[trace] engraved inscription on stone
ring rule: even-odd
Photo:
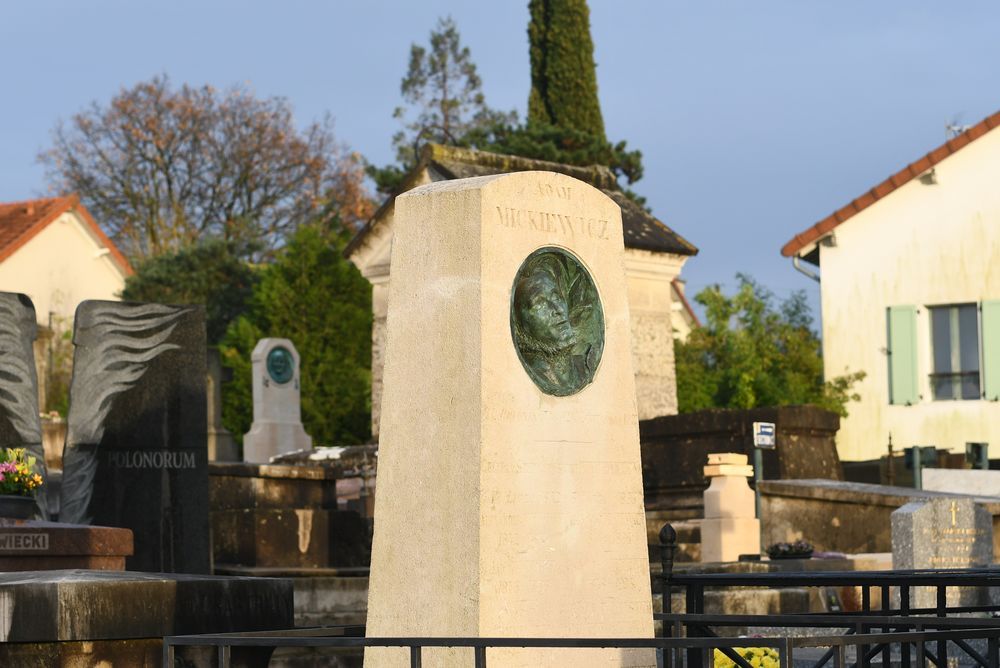
[[[134,450],[107,451],[107,459],[109,464],[116,467],[126,469],[195,469],[197,465],[195,453],[191,451],[154,450],[150,451]]]
[[[545,393],[556,396],[567,396],[577,393],[592,381],[600,362],[604,347],[605,327],[602,305],[592,278],[577,258],[567,251],[556,247],[544,247],[529,255],[516,274],[512,288],[510,323],[513,341],[521,362],[532,381]]]
[[[935,553],[929,556],[929,566],[937,568],[960,567],[969,567],[977,556],[973,552],[977,540],[986,534],[986,529],[979,527],[964,527],[958,525],[959,511],[959,505],[957,501],[951,501],[948,506],[945,525],[923,526],[920,531],[919,540],[927,541],[935,547]]]
[[[49,549],[49,533],[0,533],[0,552],[9,551],[44,551]]]
[[[516,229],[526,229],[549,233],[557,233],[571,239],[576,238],[591,238],[605,240],[609,240],[609,220],[579,216],[567,215],[550,212],[495,206],[500,226]]]

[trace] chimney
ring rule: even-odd
[[[25,206],[25,211],[26,215],[31,216],[33,216],[35,212],[34,203],[33,202],[29,203]]]

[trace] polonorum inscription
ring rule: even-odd
[[[119,450],[117,451],[107,451],[107,462],[113,467],[128,469],[145,469],[149,468],[170,469],[195,469],[197,465],[194,451],[156,450],[151,451],[129,450]]]
[[[515,277],[512,289],[510,323],[513,342],[521,363],[532,380],[544,393],[556,396],[567,396],[577,393],[593,380],[603,352],[605,331],[603,310],[595,284],[587,271],[576,257],[564,249],[544,246],[530,254],[521,265]]]

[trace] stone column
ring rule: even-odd
[[[652,616],[628,310],[619,206],[601,192],[568,176],[544,172],[526,172],[438,183],[418,188],[397,198],[389,308],[367,633],[372,636],[461,636],[652,637]],[[651,651],[501,649],[488,651],[489,666],[653,666]],[[423,661],[434,666],[471,666],[471,650],[426,650]],[[367,667],[409,665],[406,650],[367,651]]]
[[[749,465],[747,455],[734,453],[708,454],[708,465],[704,467],[704,475],[711,480],[710,486],[704,493],[704,507],[705,517],[700,525],[701,537],[701,562],[737,561],[740,554],[760,554],[760,521],[755,516],[755,496],[746,479],[753,476],[753,467]]]
[[[639,420],[677,414],[677,406],[673,328],[671,322],[672,306],[671,281],[679,274],[686,257],[627,248],[624,255],[631,317],[632,351]]]
[[[367,271],[362,274],[372,283],[372,299],[373,319],[372,323],[371,396],[371,419],[372,441],[377,443],[379,435],[379,427],[383,389],[384,358],[389,286],[389,265],[379,265]]]

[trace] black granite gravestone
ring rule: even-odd
[[[163,572],[207,573],[209,569],[205,324],[203,307],[94,301],[85,301],[77,308],[74,335],[75,352],[64,466],[60,521],[132,528],[136,553],[125,562],[128,569]]]
[[[37,336],[37,326],[34,305],[25,294],[0,292],[0,448],[26,448],[36,459],[35,468],[45,477],[45,466],[38,398],[38,385],[34,357],[33,343]],[[45,484],[36,495],[40,518],[47,519],[45,492],[46,488]]]

